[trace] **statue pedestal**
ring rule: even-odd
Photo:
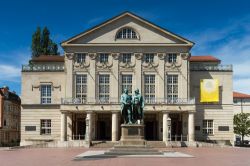
[[[122,124],[121,127],[121,134],[120,145],[130,146],[130,145],[134,146],[139,145],[145,145],[146,143],[144,139],[144,125],[142,124]]]
[[[149,156],[154,155],[162,155],[162,157],[164,153],[158,150],[146,145],[146,141],[144,139],[144,125],[142,124],[122,124],[121,127],[121,134],[120,145],[115,145],[113,148],[103,154],[110,156],[137,155],[145,155]]]

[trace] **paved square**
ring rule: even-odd
[[[197,165],[208,166],[250,166],[250,148],[175,148],[171,149],[168,148],[158,149],[164,151],[172,151],[177,152],[180,154],[187,154],[195,157],[184,157],[150,158],[140,158],[136,157],[130,158],[121,158],[117,157],[111,158],[101,158],[93,160],[87,160],[75,161],[74,158],[78,155],[88,151],[104,151],[108,149],[86,148],[43,148],[41,149],[34,149],[0,150],[0,160],[1,166],[85,166],[83,165],[94,166],[141,166],[139,165],[148,166],[156,165],[159,166],[193,166]]]

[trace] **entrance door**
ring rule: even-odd
[[[145,114],[144,117],[145,130],[144,131],[145,139],[148,140],[158,140],[158,122],[156,116],[158,114],[153,113],[155,114]]]
[[[86,129],[86,125],[85,118],[77,118],[76,123],[76,130],[74,136],[73,134],[73,139],[75,140],[79,140],[77,139],[81,140],[85,139]]]
[[[153,140],[154,138],[154,122],[146,122],[145,125],[145,139],[148,140]]]
[[[171,140],[173,141],[177,140],[175,141],[179,141],[181,140],[182,130],[182,123],[181,114],[172,114],[170,115],[171,119]]]
[[[98,114],[97,127],[97,140],[111,140],[111,123],[112,125],[111,118],[111,114]]]
[[[98,121],[98,129],[99,127],[98,138],[100,140],[107,140],[108,138],[106,130],[106,122],[104,121]]]

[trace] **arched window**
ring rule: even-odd
[[[122,28],[122,29],[118,31],[116,38],[119,39],[138,39],[139,38],[137,34],[133,29],[129,28]]]

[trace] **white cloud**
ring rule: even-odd
[[[240,19],[231,20],[224,28],[210,28],[201,32],[194,34],[193,39],[197,43],[192,52],[193,55],[209,55],[207,54],[213,55],[222,60],[222,64],[233,64],[234,76],[234,90],[250,94],[250,27],[249,29],[250,21],[250,15]],[[191,33],[189,36],[192,38]]]
[[[249,77],[250,79],[250,60],[246,61],[245,61],[241,63],[237,63],[233,65],[234,69],[234,74],[235,78],[247,78]],[[249,84],[250,86],[250,81]]]
[[[23,64],[27,64],[30,58],[31,52],[30,54],[29,48],[21,48],[21,49],[8,52],[0,52],[1,61],[0,64],[0,85],[1,87],[3,83],[9,82],[18,83],[20,82],[21,72],[21,65]],[[15,89],[20,89],[20,84],[17,88],[16,86]]]
[[[232,88],[236,91],[244,93],[250,94],[250,86],[249,88],[250,82],[250,78],[243,78],[241,79],[234,79],[234,83],[233,87],[235,88]]]
[[[0,72],[1,78],[0,76],[0,81],[5,81],[18,82],[20,81],[21,69],[15,66],[3,64],[0,64]]]
[[[87,23],[87,25],[91,26],[95,24],[97,24],[104,20],[105,17],[103,16],[99,17],[97,17],[90,19]]]

